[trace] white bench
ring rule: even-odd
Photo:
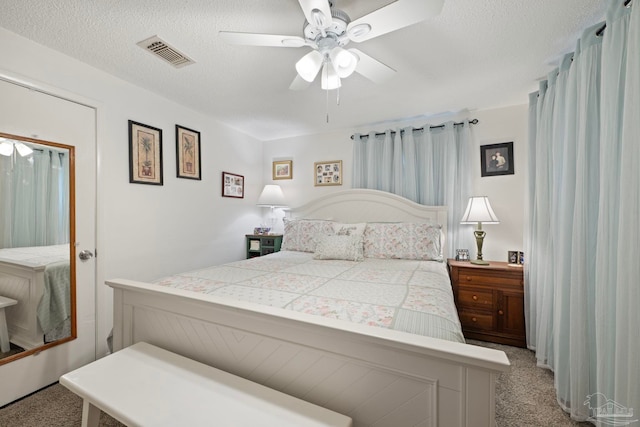
[[[198,362],[143,342],[140,342],[64,375],[60,379],[60,383],[84,399],[82,421],[82,427],[98,426],[100,411],[104,411],[128,426],[186,426],[253,427],[352,426],[352,420],[345,416]]]
[[[1,296],[0,297],[0,351],[4,353],[10,351],[10,343],[6,318],[5,312],[5,308],[13,305],[17,304],[17,301],[13,299]]]

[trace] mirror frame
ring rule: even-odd
[[[76,270],[75,247],[76,238],[75,227],[76,222],[75,213],[75,147],[51,141],[43,140],[0,132],[0,137],[4,138],[69,150],[69,218],[70,224],[69,233],[70,267],[71,331],[70,336],[21,352],[5,358],[0,359],[0,366],[32,355],[37,354],[44,350],[60,345],[73,340],[77,338],[77,326],[76,287]]]

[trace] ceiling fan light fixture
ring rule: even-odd
[[[366,35],[371,31],[371,27],[369,24],[365,23],[361,23],[361,24],[354,25],[353,27],[348,28],[347,33],[350,39],[354,40],[354,41]]]
[[[312,82],[315,78],[319,71],[322,67],[323,61],[323,56],[319,51],[313,50],[304,56],[297,62],[295,66],[298,73],[302,78],[308,82]]]
[[[20,155],[20,156],[25,157],[32,154],[33,153],[33,149],[32,149],[23,143],[19,142],[16,142],[15,145],[16,150],[17,150]]]
[[[358,57],[352,53],[338,46],[330,51],[329,55],[335,71],[340,78],[345,78],[351,75],[355,71],[358,61]]]
[[[331,90],[338,89],[341,85],[341,81],[333,66],[329,63],[325,63],[322,70],[321,88],[324,90]]]
[[[0,155],[5,156],[11,156],[13,152],[13,144],[9,142],[5,141],[4,142],[0,142]]]

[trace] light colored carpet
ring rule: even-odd
[[[534,353],[526,349],[469,340],[471,344],[504,350],[512,365],[510,371],[500,375],[497,385],[497,423],[498,427],[577,426],[592,426],[587,423],[577,423],[571,420],[567,414],[562,411],[556,402],[552,373],[547,370],[536,367]],[[82,403],[81,399],[61,385],[55,384],[40,391],[0,409],[0,427],[75,427],[81,425]],[[103,413],[100,420],[100,427],[122,427],[123,425],[109,416]]]

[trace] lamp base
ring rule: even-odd
[[[470,261],[472,264],[481,265],[487,265],[491,264],[487,261],[481,260],[474,260]]]

